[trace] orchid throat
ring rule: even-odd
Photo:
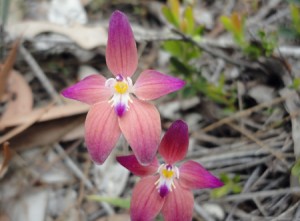
[[[155,183],[157,189],[161,197],[165,197],[170,191],[171,193],[173,188],[175,189],[176,187],[174,183],[174,179],[177,178],[178,180],[179,176],[179,171],[177,167],[169,164],[163,164],[158,168],[158,172],[160,176],[158,180]]]
[[[126,79],[120,74],[115,77],[117,78],[110,78],[106,80],[105,85],[107,87],[112,89],[113,93],[113,95],[109,102],[114,109],[115,109],[115,113],[120,117],[122,117],[129,109],[129,102],[132,102],[130,95],[133,86],[131,78],[127,77]]]

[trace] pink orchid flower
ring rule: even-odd
[[[104,162],[113,149],[122,133],[126,138],[138,160],[141,164],[146,165],[150,163],[153,159],[157,150],[160,138],[161,128],[160,116],[155,106],[147,101],[158,98],[169,93],[176,91],[183,87],[185,82],[177,78],[163,74],[154,70],[146,70],[141,73],[134,85],[131,78],[137,68],[138,58],[136,45],[131,27],[126,16],[121,11],[115,11],[112,15],[110,19],[106,52],[106,63],[114,78],[105,79],[102,75],[94,75],[87,77],[81,81],[63,91],[62,95],[66,97],[84,102],[88,104],[92,105],[87,115],[85,126],[85,138],[87,147],[93,161],[99,164]]]
[[[160,164],[155,157],[151,164],[147,166],[140,165],[134,155],[117,157],[117,161],[129,170],[134,174],[142,177],[133,190],[130,211],[132,221],[149,221],[154,219],[158,214],[161,211],[165,221],[192,221],[194,199],[192,189],[215,188],[220,187],[224,184],[209,172],[203,168],[200,164],[194,161],[188,161],[184,163],[179,167],[175,167],[174,163],[183,159],[186,155],[188,148],[189,137],[188,136],[188,128],[185,122],[179,120],[174,122],[163,137],[158,149],[160,154],[166,163]]]

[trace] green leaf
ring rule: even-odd
[[[220,19],[221,22],[227,31],[234,33],[234,28],[232,22],[230,18],[226,16],[221,16]]]
[[[117,207],[123,208],[125,209],[129,209],[130,207],[130,199],[117,198],[107,197],[96,195],[90,195],[86,197],[88,198],[86,199],[93,201],[101,202],[105,202]]]
[[[300,10],[298,6],[294,4],[290,4],[290,10],[293,26],[293,28],[298,32],[296,33],[300,33]]]
[[[221,173],[220,175],[220,179],[225,183],[231,182],[230,181],[230,180],[229,176],[225,173]]]
[[[162,9],[162,13],[168,22],[172,24],[173,25],[178,28],[179,26],[178,22],[176,20],[173,15],[171,11],[167,6],[163,6]]]
[[[168,0],[168,3],[169,5],[174,18],[177,23],[178,24],[179,24],[180,16],[180,7],[179,0]]]
[[[184,98],[189,98],[194,96],[198,93],[197,92],[194,87],[190,86],[192,85],[187,85],[181,90],[182,92],[182,94]]]
[[[300,78],[295,78],[293,81],[292,86],[291,84],[291,88],[296,89],[294,90],[299,90],[300,86]]]
[[[188,62],[194,59],[195,59],[199,58],[202,52],[201,50],[192,43],[188,42],[182,42],[182,48],[183,48],[185,53],[184,56],[186,62]]]
[[[300,16],[298,7],[294,4],[290,4],[290,8],[291,16],[292,20],[295,25],[299,24],[300,20]]]
[[[239,185],[233,185],[232,190],[232,192],[236,194],[241,193],[242,189],[243,188]]]
[[[231,189],[230,185],[225,185],[219,188],[215,189],[214,188],[211,192],[212,199],[213,198],[220,198],[226,195],[228,195],[228,194],[231,190]]]
[[[186,77],[191,75],[192,74],[191,71],[187,65],[182,62],[177,58],[175,57],[171,57],[170,62],[175,69],[177,74],[181,74]]]
[[[185,8],[184,17],[185,18],[187,25],[187,33],[192,35],[193,33],[194,35],[194,30],[195,26],[194,19],[193,10],[191,6],[187,6],[186,10]]]
[[[179,57],[182,55],[181,44],[181,42],[179,41],[165,41],[163,44],[163,48],[171,54],[172,56]]]
[[[221,22],[224,26],[227,31],[231,32],[237,44],[241,46],[242,48],[244,47],[246,43],[245,41],[244,24],[244,18],[240,16],[236,13],[231,13],[233,14],[229,17],[225,16],[221,16],[220,20]]]
[[[232,180],[235,184],[236,183],[240,182],[240,175],[235,175]]]
[[[300,159],[298,159],[292,168],[291,172],[293,176],[298,177],[300,178]]]

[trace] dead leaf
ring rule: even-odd
[[[61,141],[65,142],[75,140],[79,138],[82,138],[84,135],[84,123],[82,123],[75,127],[66,134],[61,139]]]
[[[9,141],[14,148],[14,150],[22,150],[39,146],[49,145],[59,141],[73,129],[79,126],[84,124],[85,119],[86,115],[82,113],[82,115],[63,118],[34,124],[34,125],[28,128],[21,133],[14,137]],[[84,134],[83,132],[80,137],[83,138]]]
[[[6,172],[7,170],[8,165],[12,157],[12,154],[10,150],[9,143],[7,142],[6,141],[3,145],[3,157],[4,155],[3,161],[0,165],[0,178],[2,178]]]
[[[22,124],[19,126],[6,133],[6,134],[0,137],[0,144],[5,142],[17,135],[19,134],[35,123],[38,119],[52,107],[53,103],[51,103],[45,107],[44,108],[39,110],[40,111],[35,114],[37,115],[34,115],[27,119],[26,123]]]
[[[2,213],[1,215],[0,213],[0,220],[3,221],[10,221],[10,219],[7,214]]]
[[[72,40],[84,49],[89,50],[99,46],[103,46],[106,45],[107,39],[107,31],[101,26],[88,27],[77,24],[72,26],[67,26],[59,25],[47,22],[39,21],[27,21],[25,22],[21,22],[7,27],[9,34],[13,37],[21,35],[26,39],[32,39],[36,36],[43,33],[55,33],[60,34],[66,36]]]
[[[0,98],[2,97],[5,92],[7,85],[7,81],[13,66],[14,65],[18,50],[20,41],[20,39],[17,39],[13,44],[12,48],[9,53],[3,65],[1,65],[0,78]]]
[[[54,106],[47,112],[40,117],[37,122],[42,122],[57,119],[68,117],[80,114],[86,113],[89,109],[89,105],[83,104],[84,103],[79,103],[75,102],[77,103],[72,103],[61,106]],[[36,109],[31,112],[30,114],[24,115],[19,115],[3,118],[0,122],[0,129],[4,129],[5,128],[19,125],[24,123],[27,122],[28,118],[34,116],[39,112],[41,108],[40,109]]]
[[[12,70],[8,80],[8,91],[10,99],[8,101],[7,106],[4,113],[1,118],[1,121],[7,119],[15,118],[19,116],[25,116],[32,111],[33,103],[33,96],[32,91],[26,80],[24,78],[19,72]]]

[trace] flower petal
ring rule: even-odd
[[[165,221],[191,221],[192,219],[194,202],[194,198],[192,192],[189,190],[183,188],[176,182],[175,181],[176,188],[171,192],[170,192],[166,198],[164,205],[162,209],[162,213]]]
[[[156,173],[159,166],[159,164],[157,159],[156,156],[149,166],[144,166],[140,165],[135,155],[129,155],[127,156],[119,156],[116,158],[119,163],[133,173],[134,175],[141,176],[151,175]]]
[[[155,106],[149,103],[132,98],[134,102],[130,103],[129,110],[125,113],[123,117],[119,118],[119,122],[122,132],[130,145],[140,164],[144,165],[148,165],[152,162],[157,150],[160,138],[161,128],[160,116]]]
[[[168,164],[172,164],[177,161],[182,160],[186,155],[188,148],[189,141],[188,128],[187,124],[185,122],[181,120],[176,120],[170,127],[165,134],[159,146],[158,150],[160,154]]]
[[[142,178],[139,182],[135,187],[132,194],[131,205],[130,209],[131,219],[133,221],[149,221],[154,220],[154,219],[160,211],[162,207],[165,200],[165,198],[160,197],[156,188],[155,184],[154,184],[158,178],[158,176],[149,176]]]
[[[127,18],[126,15],[119,11],[115,11],[112,15],[110,19],[108,34],[108,39],[106,51],[106,62],[109,69],[116,77],[119,73],[124,77],[129,77],[136,71],[138,61],[136,45],[134,38],[133,33]]]
[[[194,161],[188,161],[181,165],[179,169],[180,173],[180,185],[186,188],[193,189],[213,188],[217,188],[223,186],[223,184],[218,178],[214,176],[208,171],[204,168],[198,163]]]
[[[92,75],[85,78],[79,82],[69,87],[62,91],[63,96],[68,98],[73,99],[89,104],[95,104],[93,103],[104,101],[109,99],[112,94],[112,92],[109,88],[105,87],[105,83],[106,79],[103,76],[99,75]]]
[[[120,136],[121,132],[118,123],[117,117],[113,109],[108,102],[102,102],[96,104],[92,106],[88,113],[85,124],[85,138],[88,151],[90,154],[92,159],[95,163],[102,164],[106,159],[116,144]]]
[[[138,98],[145,100],[150,100],[158,98],[162,96],[178,90],[182,88],[185,84],[183,80],[164,74],[154,70],[145,70],[147,71],[143,71],[137,80],[134,86],[134,92]]]

